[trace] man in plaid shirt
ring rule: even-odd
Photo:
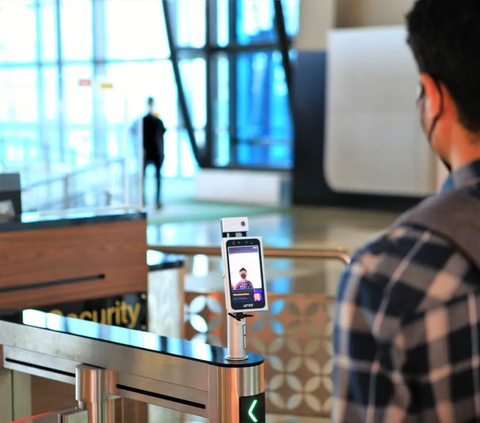
[[[478,239],[479,252],[469,256],[458,241],[480,231],[480,201],[480,0],[418,0],[407,17],[408,41],[419,67],[421,88],[418,104],[422,125],[433,148],[452,172],[436,198],[443,198],[466,194],[475,206],[461,211],[456,242],[426,227],[410,225],[401,222],[359,250],[341,278],[335,307],[333,384],[334,388],[332,420],[336,423],[377,422],[393,423],[430,422],[455,423],[480,422],[480,235]]]

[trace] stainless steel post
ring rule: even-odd
[[[234,361],[238,360],[239,361],[248,359],[248,356],[246,354],[246,328],[245,319],[244,315],[240,313],[236,315],[229,313],[227,317],[228,321],[227,326],[227,344],[228,354],[226,357],[227,360]]]
[[[115,414],[114,401],[117,397],[117,376],[115,372],[110,370],[97,368],[85,365],[80,365],[76,367],[76,399],[79,403],[79,409],[86,409],[88,413],[88,423],[115,423]]]
[[[211,423],[266,423],[265,408],[265,398],[264,363],[258,365],[247,367],[211,367],[209,370],[209,394],[208,415]]]
[[[0,423],[6,423],[18,419],[25,418],[31,415],[31,388],[30,375],[18,372],[0,368]]]
[[[5,369],[0,369],[0,423],[6,423],[10,422],[14,419],[13,414],[13,402],[12,400],[13,392],[12,375],[13,371]]]

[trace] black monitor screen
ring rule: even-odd
[[[8,214],[12,213],[16,216],[20,216],[22,212],[21,195],[20,174],[0,174],[0,214]]]

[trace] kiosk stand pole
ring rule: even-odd
[[[233,361],[236,360],[240,361],[248,359],[246,352],[246,318],[251,316],[243,313],[228,313],[227,317],[228,321],[227,332],[227,344],[228,354],[225,359]]]

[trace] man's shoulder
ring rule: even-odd
[[[470,288],[461,281],[470,278],[478,278],[478,274],[455,248],[442,238],[425,229],[410,227],[397,227],[390,229],[367,244],[357,251],[342,277],[339,289],[339,297],[352,296],[348,301],[363,302],[362,298],[370,298],[373,311],[382,304],[397,313],[404,315],[440,304]],[[447,285],[455,289],[445,289]],[[374,297],[376,305],[372,305]]]

